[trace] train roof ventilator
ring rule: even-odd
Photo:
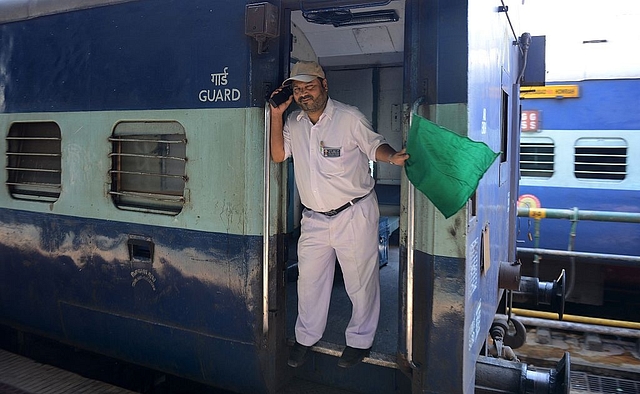
[[[356,9],[368,7],[384,6],[389,4],[391,0],[384,0],[376,2],[365,2],[345,0],[333,0],[329,1],[321,0],[301,0],[300,4],[303,16],[308,22],[318,24],[330,24],[336,27],[360,25],[389,22],[398,22],[399,16],[394,9],[385,9],[357,12],[352,12],[352,9]]]

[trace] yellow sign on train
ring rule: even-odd
[[[553,98],[575,98],[579,97],[579,85],[549,85],[545,86],[520,86],[520,99]]]

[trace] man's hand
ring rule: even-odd
[[[275,107],[270,103],[269,105],[271,114],[270,119],[270,151],[273,162],[280,163],[286,159],[285,154],[283,131],[284,124],[283,115],[293,100],[293,96],[289,96],[288,100]],[[281,91],[283,87],[281,87],[272,92],[271,97]]]
[[[280,106],[275,107],[270,103],[270,107],[272,115],[278,116],[282,116],[282,115],[287,109],[292,102],[293,100],[293,96],[291,95],[286,101],[279,105]],[[274,90],[270,96],[271,97],[272,97],[282,91],[283,87],[282,86]]]
[[[400,151],[389,155],[388,160],[389,164],[397,165],[400,166],[404,166],[405,162],[409,157],[409,156],[406,152],[406,148],[404,148]]]

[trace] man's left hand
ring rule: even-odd
[[[406,152],[406,148],[403,148],[402,150],[393,154],[389,155],[388,162],[393,165],[404,166],[405,161],[409,158],[409,156]]]

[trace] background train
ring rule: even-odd
[[[533,386],[556,392],[568,392],[568,359],[555,370],[534,373],[519,362],[488,358],[489,339],[504,288],[517,285],[518,272],[509,271],[511,280],[501,284],[503,267],[514,269],[519,131],[519,81],[526,58],[526,36],[519,26],[520,1],[335,0],[272,1],[204,0],[45,0],[0,2],[0,150],[5,156],[0,204],[0,315],[1,325],[228,390],[245,393],[276,392],[294,376],[364,393],[469,393],[498,386],[527,391]],[[344,345],[340,325],[350,314],[336,293],[326,337],[314,348],[313,361],[294,371],[286,366],[295,308],[295,283],[286,279],[296,257],[293,249],[300,206],[290,173],[294,164],[276,165],[269,161],[266,98],[284,79],[292,62],[317,59],[327,71],[331,96],[358,106],[396,148],[405,142],[411,114],[415,112],[501,152],[466,206],[446,220],[422,194],[416,193],[398,168],[372,162],[387,233],[398,226],[399,252],[396,264],[382,267],[384,312],[371,358],[352,370],[337,369],[336,360]]]
[[[637,59],[629,59],[626,48],[636,39],[624,32],[640,18],[640,8],[631,2],[622,2],[621,6],[599,11],[586,7],[579,12],[559,9],[558,14],[550,15],[542,11],[543,4],[527,7],[532,9],[527,18],[535,17],[536,6],[541,13],[529,26],[533,35],[543,35],[546,49],[546,86],[523,86],[521,92],[523,114],[520,153],[520,204],[527,207],[566,210],[577,209],[575,223],[568,219],[541,219],[538,229],[533,218],[520,217],[518,223],[518,248],[529,252],[519,254],[526,263],[525,272],[532,273],[533,247],[600,255],[598,259],[540,254],[539,268],[543,278],[553,276],[559,267],[565,268],[574,288],[567,295],[570,302],[586,305],[607,306],[587,312],[615,318],[640,321],[634,300],[640,276],[640,186],[640,115],[636,109],[640,99],[640,65]],[[580,220],[577,214],[585,211],[613,212],[608,221]],[[573,29],[564,29],[558,24],[560,15],[572,17],[577,21]]]

